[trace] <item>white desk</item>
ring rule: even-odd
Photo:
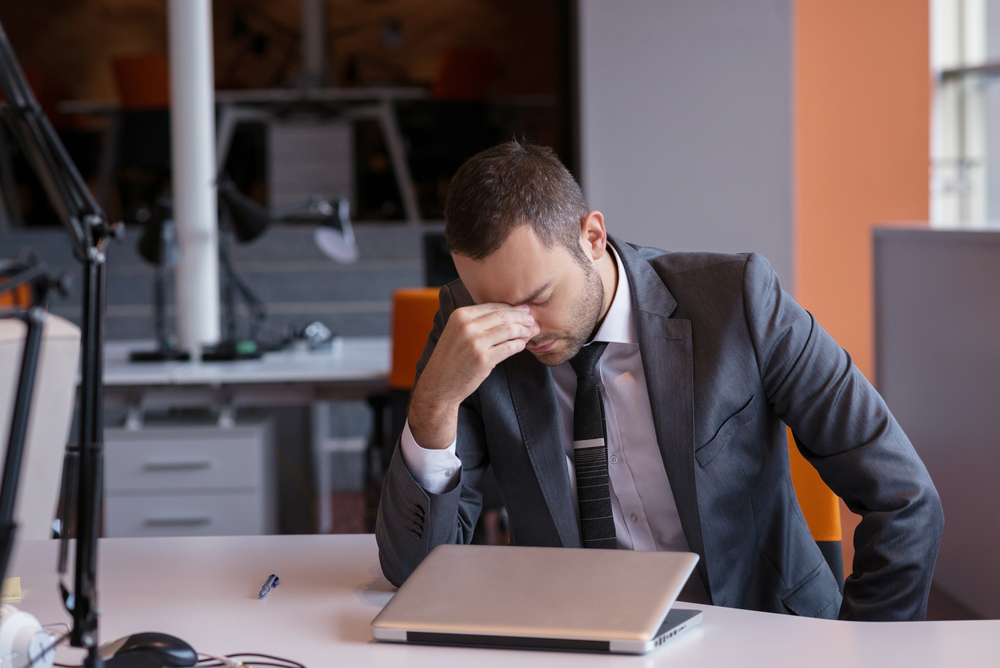
[[[106,345],[104,375],[105,403],[133,406],[177,405],[191,398],[200,405],[219,402],[233,406],[246,405],[259,406],[308,403],[312,401],[361,399],[386,388],[390,362],[390,342],[388,337],[338,337],[331,349],[318,351],[290,349],[266,354],[260,359],[220,362],[129,362],[128,355],[131,350],[153,350],[155,343],[140,341],[113,341]]]
[[[298,88],[227,90],[214,91],[219,110],[216,137],[217,168],[221,171],[227,157],[236,127],[241,122],[269,122],[274,115],[268,109],[275,108],[284,112],[290,105],[338,105],[342,117],[354,120],[366,119],[378,121],[390,156],[390,160],[407,219],[412,225],[420,222],[421,216],[405,152],[405,144],[394,108],[394,102],[420,100],[428,98],[428,90],[423,87],[382,87],[332,88]],[[99,202],[106,207],[107,196],[113,176],[115,148],[118,142],[121,106],[115,102],[103,101],[70,100],[61,102],[56,106],[61,113],[110,116],[111,121],[106,132],[105,146],[102,150],[98,179]]]
[[[326,499],[331,483],[325,455],[332,450],[364,447],[365,443],[357,439],[328,439],[328,401],[362,400],[386,390],[390,363],[390,342],[388,337],[337,337],[331,349],[318,351],[291,349],[265,354],[261,359],[223,362],[129,362],[128,355],[131,350],[152,350],[156,345],[148,341],[114,341],[106,345],[104,375],[104,405],[127,407],[126,427],[140,429],[144,410],[154,407],[213,407],[218,410],[220,427],[235,425],[235,410],[241,406],[309,405],[312,411],[312,447],[320,533],[328,533],[333,527],[332,511]]]
[[[372,641],[369,623],[391,596],[392,588],[381,574],[373,535],[143,539],[103,539],[99,543],[98,582],[101,609],[100,636],[102,642],[135,632],[154,630],[180,636],[200,651],[215,654],[256,651],[292,658],[313,668],[337,666],[531,667],[592,666],[749,667],[797,666],[849,668],[899,666],[906,668],[997,665],[1000,654],[1000,620],[906,623],[852,623],[810,619],[703,606],[705,625],[645,658],[508,650],[463,649],[383,644]],[[37,616],[43,624],[68,620],[57,593],[55,573],[57,541],[21,541],[8,575],[22,577],[23,598],[18,607]],[[269,573],[277,573],[282,583],[264,601],[256,595]],[[78,664],[80,651],[61,648],[56,661]]]
[[[271,122],[276,112],[283,113],[293,104],[333,106],[343,118],[353,120],[374,120],[379,124],[388,153],[406,217],[411,226],[418,224],[422,218],[406,155],[405,144],[394,107],[395,101],[425,99],[428,95],[427,89],[422,87],[376,87],[372,88],[319,88],[216,91],[215,98],[219,106],[219,117],[217,133],[217,168],[222,171],[236,127],[241,122]]]

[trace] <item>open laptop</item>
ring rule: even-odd
[[[434,548],[372,622],[373,635],[377,640],[423,644],[643,654],[658,647],[701,623],[701,611],[670,609],[696,565],[699,556],[692,553],[498,546],[443,545]]]

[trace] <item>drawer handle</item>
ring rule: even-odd
[[[202,470],[211,468],[212,464],[211,460],[193,460],[189,461],[174,461],[146,462],[143,467],[143,470],[157,472]]]
[[[151,527],[186,527],[203,526],[211,524],[211,517],[175,517],[173,518],[148,518],[144,520],[144,526]]]

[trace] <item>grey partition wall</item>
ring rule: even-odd
[[[609,231],[629,241],[676,251],[758,252],[769,258],[787,290],[793,291],[793,145],[792,102],[793,4],[790,0],[657,0],[578,0],[580,151],[580,178],[588,205],[605,213]]]
[[[1000,618],[1000,229],[980,231],[947,231],[924,229],[877,229],[874,234],[876,353],[876,385],[925,463],[941,495],[946,520],[943,540],[935,574],[935,584],[983,617]]]

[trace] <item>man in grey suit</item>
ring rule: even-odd
[[[575,180],[548,149],[509,142],[475,155],[455,174],[446,203],[446,237],[461,279],[441,289],[439,311],[420,363],[407,423],[385,478],[376,530],[383,573],[398,586],[436,544],[469,542],[481,508],[478,480],[491,463],[509,516],[512,544],[581,547],[581,517],[592,512],[578,493],[574,462],[574,407],[578,363],[568,363],[586,346],[600,346],[596,371],[607,454],[601,463],[618,548],[691,550],[702,556],[688,597],[717,605],[828,618],[902,620],[923,618],[943,523],[939,497],[921,461],[879,395],[830,336],[784,292],[766,259],[753,254],[672,253],[632,245],[607,235],[602,214],[587,209]],[[855,560],[843,591],[812,537],[797,502],[789,471],[785,424],[792,428],[799,450],[862,521],[855,533]]]

